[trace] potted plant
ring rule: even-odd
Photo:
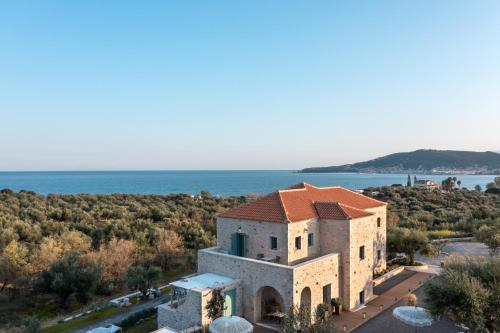
[[[336,298],[332,298],[331,300],[331,304],[333,311],[334,314],[336,315],[340,315],[340,313],[342,310],[342,301],[340,297]]]

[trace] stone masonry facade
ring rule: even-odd
[[[318,188],[304,183],[265,197],[259,202],[247,204],[217,216],[217,246],[198,251],[198,274],[211,273],[229,277],[239,282],[236,313],[255,323],[261,321],[270,313],[287,311],[290,306],[308,306],[312,315],[318,305],[336,298],[341,298],[344,310],[354,311],[373,297],[373,272],[386,269],[386,204],[342,188]],[[235,253],[235,235],[243,235],[245,240],[243,254]]]

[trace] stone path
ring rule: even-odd
[[[336,323],[337,330],[340,332],[350,332],[357,328],[376,316],[380,314],[396,303],[407,297],[407,295],[422,286],[424,282],[432,277],[432,275],[427,273],[419,272],[412,275],[395,286],[377,296],[367,303],[366,306],[354,312],[349,312],[345,311],[337,318]]]

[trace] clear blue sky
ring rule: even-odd
[[[285,169],[353,162],[396,152],[425,148],[475,150],[500,150],[500,1],[237,1],[45,1],[3,1],[0,7],[0,170],[207,169]]]

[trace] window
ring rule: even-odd
[[[364,304],[365,302],[365,292],[363,291],[362,290],[359,294],[359,300],[360,304]]]
[[[381,250],[377,250],[377,260],[380,260],[381,258]]]
[[[379,216],[377,219],[377,227],[380,227],[381,225],[381,219]]]
[[[365,246],[361,246],[359,249],[359,256],[362,261],[365,257]]]
[[[270,244],[271,250],[277,250],[278,248],[278,241],[277,237],[272,237],[274,236],[270,237]]]
[[[323,304],[325,304],[330,305],[331,301],[331,284],[330,284],[323,286]]]
[[[295,239],[295,249],[301,249],[301,236],[297,236]]]
[[[310,247],[314,245],[314,235],[313,233],[309,233],[308,236],[308,246]]]

